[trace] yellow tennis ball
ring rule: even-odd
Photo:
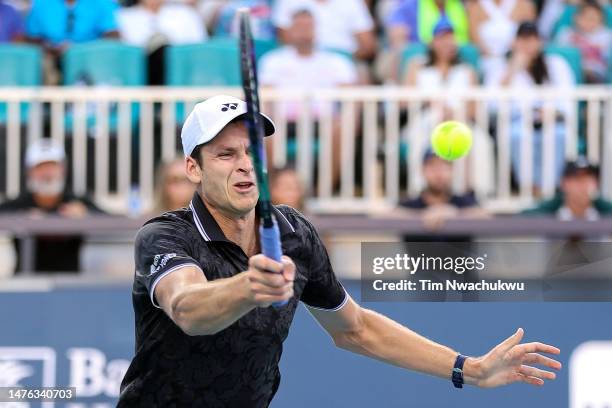
[[[464,156],[469,152],[472,144],[472,133],[469,127],[462,123],[457,121],[447,121],[439,124],[433,131],[431,138],[431,145],[436,155],[446,160],[455,160]]]

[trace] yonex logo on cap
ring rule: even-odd
[[[224,112],[228,111],[228,109],[236,110],[238,105],[237,103],[227,103],[222,105],[221,111]]]

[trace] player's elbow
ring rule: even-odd
[[[364,319],[364,309],[359,308],[359,311],[355,319],[352,320],[350,326],[343,329],[332,334],[332,338],[336,346],[342,349],[355,352],[360,350],[363,346],[364,342],[367,337],[367,328]]]
[[[178,295],[172,301],[170,314],[171,318],[174,322],[186,335],[191,336],[211,335],[216,333],[218,330],[205,322],[201,317],[197,315],[196,309],[187,295]]]

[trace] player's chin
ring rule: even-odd
[[[258,200],[259,195],[257,193],[251,194],[235,194],[232,198],[232,206],[239,211],[247,213],[248,212],[255,208]]]

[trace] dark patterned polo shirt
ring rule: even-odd
[[[280,382],[279,362],[286,337],[299,301],[315,308],[334,310],[341,308],[348,298],[344,289],[334,275],[324,245],[311,223],[298,211],[287,206],[274,206],[274,212],[280,228],[283,253],[291,258],[296,266],[296,278],[294,284],[294,297],[283,307],[255,308],[225,329],[213,335],[191,336],[186,334],[159,308],[154,295],[155,287],[163,277],[183,267],[190,265],[199,268],[209,281],[231,277],[248,269],[248,258],[239,246],[227,239],[197,193],[188,208],[166,213],[147,222],[137,234],[135,246],[135,258],[136,268],[132,294],[136,329],[136,353],[122,382],[118,407],[242,407],[267,407],[276,392]]]

